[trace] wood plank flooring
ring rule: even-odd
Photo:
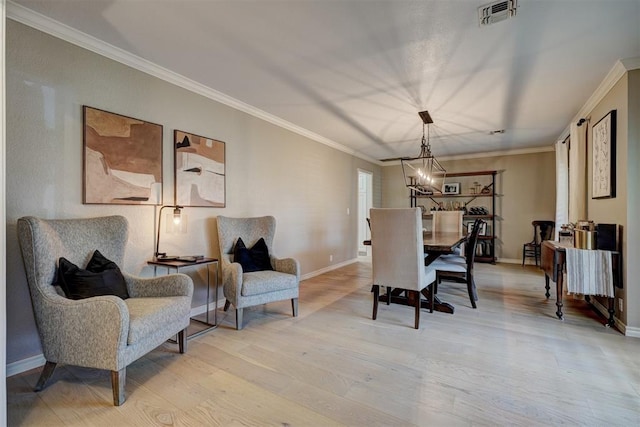
[[[543,273],[534,267],[477,264],[478,310],[471,309],[464,284],[444,283],[439,290],[441,298],[457,307],[454,315],[423,311],[420,330],[413,329],[413,307],[380,304],[377,321],[372,321],[371,264],[365,260],[302,282],[298,318],[291,318],[290,301],[245,309],[245,330],[235,331],[233,313],[218,312],[222,326],[189,342],[188,353],[179,356],[176,346],[167,343],[128,367],[125,405],[112,407],[109,372],[65,366],[59,367],[45,391],[33,393],[39,369],[7,378],[9,426],[268,426],[349,426],[552,425],[623,426],[640,425],[640,339],[624,337],[619,331],[602,326],[605,321],[582,300],[565,298],[565,322],[556,319],[554,299],[545,300]]]

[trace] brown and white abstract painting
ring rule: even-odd
[[[225,143],[217,140],[178,130],[174,130],[175,148],[175,196],[176,204],[183,206],[206,207],[225,207]]]
[[[162,204],[162,126],[160,125],[84,106],[84,188],[83,203],[88,204]]]

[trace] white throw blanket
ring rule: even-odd
[[[613,277],[612,268],[612,259],[610,251],[577,249],[571,248],[566,248],[567,289],[568,293],[587,295],[599,295],[609,297],[614,297]]]

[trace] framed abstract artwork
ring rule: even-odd
[[[592,158],[592,199],[615,198],[616,174],[616,110],[612,110],[595,124],[592,129],[592,139],[593,143]]]
[[[140,204],[151,205],[162,204],[162,126],[142,120],[128,117],[83,105],[84,152],[83,177],[83,204]]]
[[[226,207],[225,181],[225,143],[221,141],[178,130],[174,130],[175,157],[175,200],[177,205],[197,207]]]

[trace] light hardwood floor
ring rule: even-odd
[[[114,426],[179,425],[184,426],[269,425],[293,426],[510,425],[640,425],[640,339],[624,337],[619,331],[603,327],[604,320],[583,301],[566,298],[564,322],[556,319],[554,299],[545,300],[543,274],[533,267],[477,264],[478,310],[471,309],[464,285],[442,284],[439,295],[456,307],[455,315],[422,312],[420,330],[413,329],[413,307],[381,304],[376,322],[372,320],[371,265],[365,260],[302,282],[299,318],[291,318],[289,300],[245,310],[245,330],[235,331],[231,310],[219,328],[190,341],[187,354],[178,355],[175,346],[167,343],[127,368],[126,403],[120,407],[112,407],[109,372],[60,366],[46,389],[37,394],[32,391],[40,370],[31,371],[8,379],[8,425]]]

